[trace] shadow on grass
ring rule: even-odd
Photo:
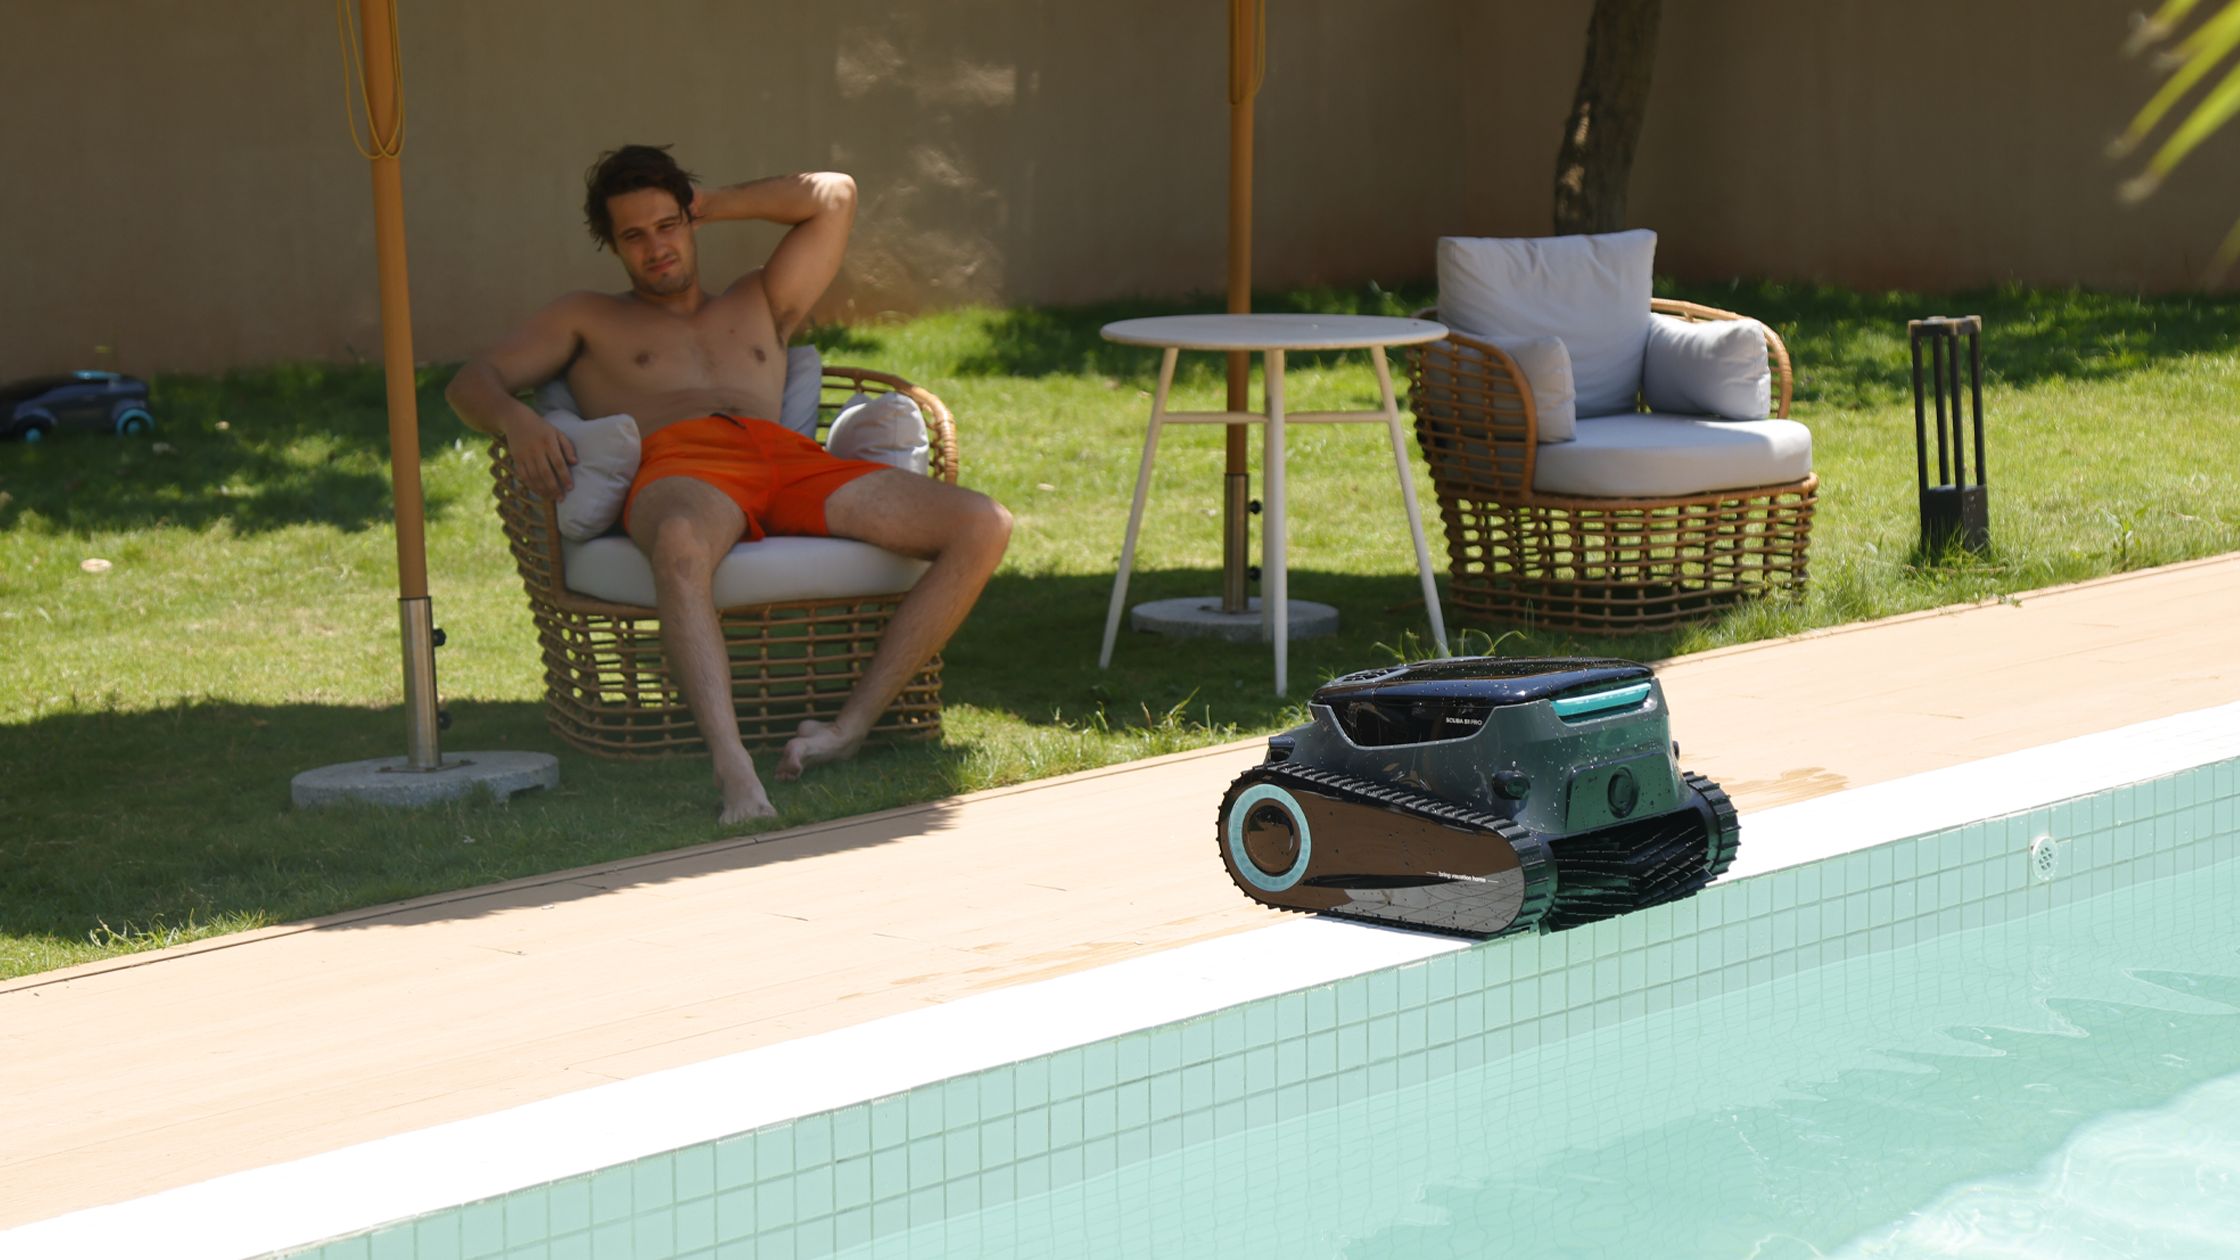
[[[11,784],[0,834],[0,937],[152,944],[212,922],[241,927],[288,922],[739,838],[749,829],[716,824],[717,797],[704,756],[641,762],[604,762],[567,749],[546,731],[540,704],[454,701],[446,754],[508,749],[548,750],[561,759],[560,787],[519,794],[507,805],[479,798],[410,810],[352,806],[298,811],[290,805],[289,781],[302,770],[403,752],[402,711],[333,706],[190,703],[156,711],[71,713],[0,727],[0,780]],[[380,919],[383,924],[478,916],[521,904],[542,904],[719,869],[770,864],[847,847],[891,842],[942,828],[940,806],[841,834],[812,823],[948,797],[957,791],[965,750],[921,745],[869,747],[854,763],[824,768],[801,783],[770,785],[783,819],[754,831],[809,826],[808,833],[759,844],[746,839],[667,863],[640,863],[488,897],[450,900]]]
[[[2061,381],[2105,381],[2202,353],[2228,353],[2240,347],[2240,297],[2192,295],[2139,296],[2081,291],[2051,292],[2008,288],[1958,293],[1872,292],[1764,281],[1706,285],[1659,283],[1657,293],[1737,311],[1773,326],[1787,343],[1796,366],[1796,399],[1842,409],[1911,403],[1911,361],[1907,321],[1937,315],[1981,315],[1984,319],[1985,386],[2027,387]]]
[[[0,444],[0,529],[15,528],[29,514],[49,528],[74,533],[176,527],[199,531],[225,520],[239,533],[259,533],[304,524],[326,524],[350,531],[387,526],[393,519],[385,393],[379,367],[298,364],[214,377],[160,377],[151,381],[151,407],[158,424],[153,434],[131,439],[84,433],[63,434],[41,445]],[[439,393],[449,372],[428,371],[421,375],[417,397],[423,459],[445,448],[462,432]],[[427,509],[432,515],[449,507],[450,495],[438,484],[427,485]]]
[[[944,695],[950,700],[1008,713],[1029,724],[1078,727],[1102,712],[1111,724],[1157,722],[1165,713],[1215,731],[1251,732],[1305,720],[1304,701],[1322,681],[1365,668],[1434,654],[1427,613],[1414,572],[1367,575],[1295,568],[1290,575],[1289,597],[1333,605],[1341,617],[1336,635],[1290,642],[1288,695],[1275,694],[1271,643],[1166,638],[1131,630],[1124,618],[1109,670],[1096,665],[1113,584],[1110,575],[997,575],[962,631],[945,651]],[[1614,638],[1577,638],[1511,626],[1473,625],[1447,611],[1450,645],[1456,653],[1516,655],[1610,654],[1652,660],[1671,654],[1683,631]],[[1221,583],[1218,568],[1140,570],[1131,577],[1127,603],[1200,596],[1215,603]]]

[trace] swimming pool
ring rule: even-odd
[[[2224,912],[2240,894],[2239,762],[2229,760],[2093,796],[1724,884],[1693,899],[1566,933],[1488,943],[690,1147],[330,1244],[312,1255],[1452,1255],[1654,1250],[1663,1255],[1982,1254],[2124,1235],[2131,1254],[2199,1254],[2199,1229],[2240,1240],[2230,1206],[2188,1220],[2136,1208],[2141,1143],[2183,1130],[2188,1144],[2153,1148],[2159,1169],[2188,1186],[2240,1175],[2240,1149],[2200,1134],[2240,1132],[2240,921]],[[2029,854],[2037,836],[2055,836],[2056,870],[2043,881]]]
[[[1325,939],[1414,952],[1403,962],[1130,1030],[1025,1059],[958,1069],[935,1040],[869,1024],[857,1038],[927,1083],[829,1104],[774,1066],[830,1056],[833,1042],[752,1052],[722,1076],[691,1069],[553,1100],[501,1116],[524,1160],[498,1177],[443,1173],[453,1196],[419,1208],[394,1188],[448,1150],[478,1160],[474,1121],[300,1162],[288,1190],[273,1169],[154,1197],[87,1216],[184,1241],[180,1203],[271,1220],[340,1185],[371,1228],[296,1230],[277,1254],[341,1257],[1188,1254],[1525,1255],[1653,1246],[1659,1255],[1910,1254],[2015,1235],[2017,1219],[2091,1238],[2137,1224],[2110,1212],[2136,1200],[2140,1142],[2188,1133],[2173,1157],[2191,1186],[2232,1176],[2233,1151],[2200,1141],[2203,1126],[2236,1124],[2240,940],[2216,913],[2240,892],[2240,724],[2225,715],[2212,756],[2176,773],[1723,883],[1687,901],[1561,934],[1472,945],[1316,922],[1216,942],[1224,960]],[[1835,797],[1776,849],[1800,853],[1850,826],[1889,827],[1918,785]],[[2034,750],[2049,783],[2131,772],[2115,745]],[[2038,787],[1989,787],[1957,777],[1962,803],[2049,799]],[[759,1106],[782,1122],[743,1124],[725,1090],[789,1095]],[[1033,1041],[1028,1022],[976,1034],[984,1056]],[[2140,755],[2160,765],[2202,741],[2188,726]],[[2234,1224],[2207,1211],[2186,1226],[2228,1240]],[[2043,835],[2057,869],[2041,881],[2031,842]],[[1014,1008],[1047,1012],[1049,1000],[1013,990]],[[2053,1252],[2052,1234],[2023,1234],[2033,1255]],[[272,1245],[176,1251],[243,1255]],[[2095,1177],[2105,1192],[2065,1194]]]

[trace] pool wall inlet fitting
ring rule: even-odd
[[[1244,894],[1268,906],[1474,937],[1565,928],[1689,896],[1729,869],[1740,846],[1737,814],[1717,783],[1679,769],[1660,686],[1647,666],[1612,658],[1469,658],[1440,660],[1360,672],[1326,683],[1310,700],[1311,723],[1270,738],[1268,758],[1234,780],[1221,803],[1216,825],[1223,864]]]

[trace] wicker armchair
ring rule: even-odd
[[[548,725],[562,740],[589,753],[614,758],[641,758],[704,751],[705,745],[670,675],[659,638],[659,615],[652,607],[602,601],[570,591],[563,582],[564,553],[553,504],[526,491],[502,439],[491,445],[492,475],[502,523],[528,595],[544,662]],[[742,739],[751,750],[782,746],[803,719],[831,720],[859,679],[903,595],[897,593],[721,608],[720,623],[732,665],[733,693]],[[827,426],[840,403],[854,393],[904,392],[918,404],[927,425],[931,475],[955,484],[959,459],[953,418],[938,397],[896,376],[858,368],[826,366],[823,370],[819,425]],[[873,727],[872,737],[925,741],[940,737],[941,658],[935,655]]]
[[[1746,597],[1802,585],[1818,478],[1810,473],[1794,482],[1663,498],[1595,498],[1547,494],[1534,490],[1538,437],[1533,395],[1514,359],[1492,344],[1455,331],[1447,339],[1411,349],[1407,361],[1418,439],[1430,468],[1448,542],[1452,606],[1491,622],[1590,632],[1644,632],[1696,619]],[[1784,342],[1769,327],[1764,334],[1776,384],[1774,417],[1789,416],[1792,370]],[[1733,312],[1661,298],[1651,302],[1652,311],[1694,321],[1742,318]],[[1418,314],[1436,320],[1436,308]]]

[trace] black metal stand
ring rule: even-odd
[[[1979,553],[1989,547],[1981,377],[1982,365],[1981,318],[1974,315],[1954,318],[1940,317],[1909,321],[1922,550],[1932,558],[1956,540],[1965,549]],[[1967,352],[1974,455],[1975,484],[1968,484],[1959,363],[1964,339]],[[1924,389],[1924,342],[1929,348],[1928,392],[1934,401],[1937,484],[1929,482],[1927,412]]]

